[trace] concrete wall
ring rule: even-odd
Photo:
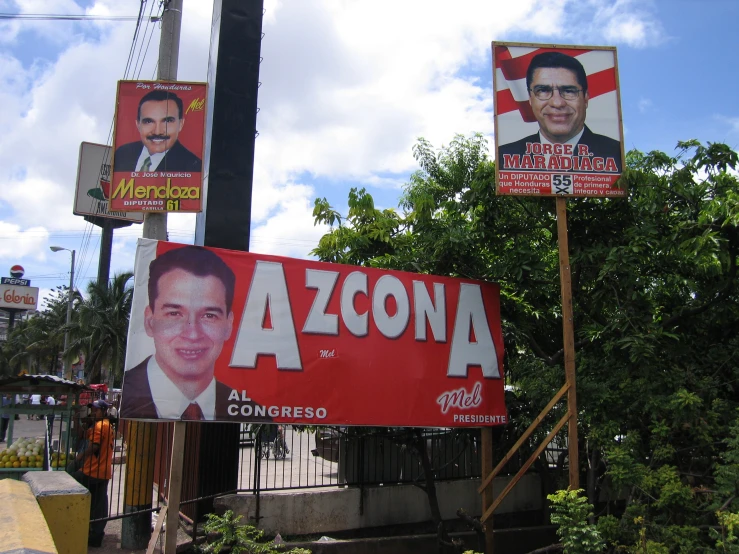
[[[260,516],[259,527],[270,534],[296,535],[309,534],[373,527],[424,522],[432,519],[426,494],[417,487],[409,485],[369,487],[364,488],[363,510],[360,515],[361,492],[359,488],[334,488],[309,492],[291,491],[287,494],[283,493],[261,494],[260,499]],[[462,508],[470,515],[481,515],[481,499],[477,491],[480,479],[440,482],[436,484],[440,507],[443,519],[455,519],[457,509]],[[537,510],[542,508],[540,482],[538,475],[530,474],[524,477],[507,497],[495,513],[504,513]],[[244,516],[244,521],[252,521],[256,514],[256,496],[249,494],[223,496],[215,500],[215,509],[220,512],[230,509]],[[495,479],[494,485],[495,494],[499,494],[508,483],[509,477]]]
[[[90,492],[65,472],[50,471],[52,472],[29,472],[23,475],[23,479],[30,487],[44,516],[59,554],[78,554],[86,551],[90,516]]]
[[[42,554],[57,554],[57,550],[41,510],[31,489],[27,483],[8,479],[0,480],[0,504],[3,508],[0,512],[0,553],[21,554],[25,553]]]

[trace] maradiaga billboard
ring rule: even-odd
[[[604,197],[625,197],[627,191],[617,183],[624,167],[623,139],[616,52],[615,47],[563,46],[492,42],[493,55],[495,107],[496,177],[498,194],[527,196],[552,195]]]
[[[38,302],[39,288],[27,286],[10,284],[0,284],[0,309],[27,310],[36,310]]]
[[[205,128],[206,84],[185,82],[119,81],[114,134],[113,173],[110,202],[111,210],[129,212],[137,211],[162,212],[176,211],[185,212],[199,212],[202,208],[202,181]]]
[[[122,395],[121,417],[142,419],[242,421],[311,424],[449,427],[505,424],[507,419],[504,402],[503,352],[498,285],[478,281],[391,271],[192,246],[139,239],[135,265],[135,283]]]

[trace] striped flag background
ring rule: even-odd
[[[584,66],[588,79],[589,104],[586,119],[586,123],[593,132],[605,135],[617,140],[622,140],[617,89],[617,72],[615,51],[610,49],[602,50],[596,49],[565,47],[557,48],[537,45],[519,46],[493,43],[493,52],[496,125],[496,142],[500,145],[515,141],[538,131],[538,125],[528,101],[529,96],[526,86],[526,73],[532,58],[539,53],[551,51],[558,51],[577,58]]]

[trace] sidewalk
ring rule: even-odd
[[[89,547],[88,550],[89,554],[116,554],[127,553],[146,554],[146,548],[134,550],[120,548],[122,519],[117,519],[108,522],[105,529],[105,536],[101,548]],[[178,550],[191,542],[191,538],[182,529],[178,529],[178,539],[177,537]],[[164,534],[159,537],[158,546],[163,548]],[[157,548],[154,553],[161,553],[161,549]],[[157,522],[154,517],[153,523]]]

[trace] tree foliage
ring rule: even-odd
[[[133,276],[133,272],[124,272],[115,275],[107,287],[95,281],[89,283],[85,300],[80,305],[77,316],[69,327],[72,338],[69,348],[70,352],[81,351],[86,354],[86,381],[94,384],[100,380],[101,365],[105,364],[108,368],[111,388],[116,382],[120,383],[122,378],[128,327],[132,302],[133,290],[130,281]]]
[[[718,476],[726,474],[737,488],[736,472],[717,473],[717,464],[731,447],[725,441],[736,422],[739,337],[739,306],[736,283],[739,248],[739,190],[736,171],[737,153],[722,143],[679,142],[675,153],[629,151],[621,183],[628,188],[628,199],[568,199],[568,233],[575,325],[581,472],[586,479],[588,500],[594,504],[602,491],[615,501],[625,494],[628,507],[618,529],[625,540],[687,552],[706,541],[705,526],[717,524],[715,509],[733,496],[716,488]],[[494,281],[500,284],[507,382],[515,387],[508,400],[509,422],[500,439],[511,444],[564,382],[560,285],[555,203],[551,198],[495,196],[495,164],[487,156],[485,138],[478,134],[468,138],[460,136],[438,151],[422,138],[413,150],[420,167],[407,184],[398,210],[378,210],[366,190],[351,189],[347,216],[337,213],[324,198],[315,201],[314,220],[333,226],[313,252],[322,260]],[[566,487],[564,472],[554,476],[553,489]]]
[[[57,287],[39,312],[17,323],[2,348],[2,372],[6,374],[18,374],[23,368],[30,373],[47,374],[57,374],[60,355],[69,364],[82,354],[85,358],[86,377],[87,383],[97,383],[100,379],[102,366],[108,367],[111,387],[121,381],[132,298],[131,271],[115,275],[109,284],[89,283],[85,297],[75,290],[72,297],[72,310],[70,324],[66,325],[68,298],[68,287]],[[70,339],[66,353],[64,349],[64,332],[69,332]]]

